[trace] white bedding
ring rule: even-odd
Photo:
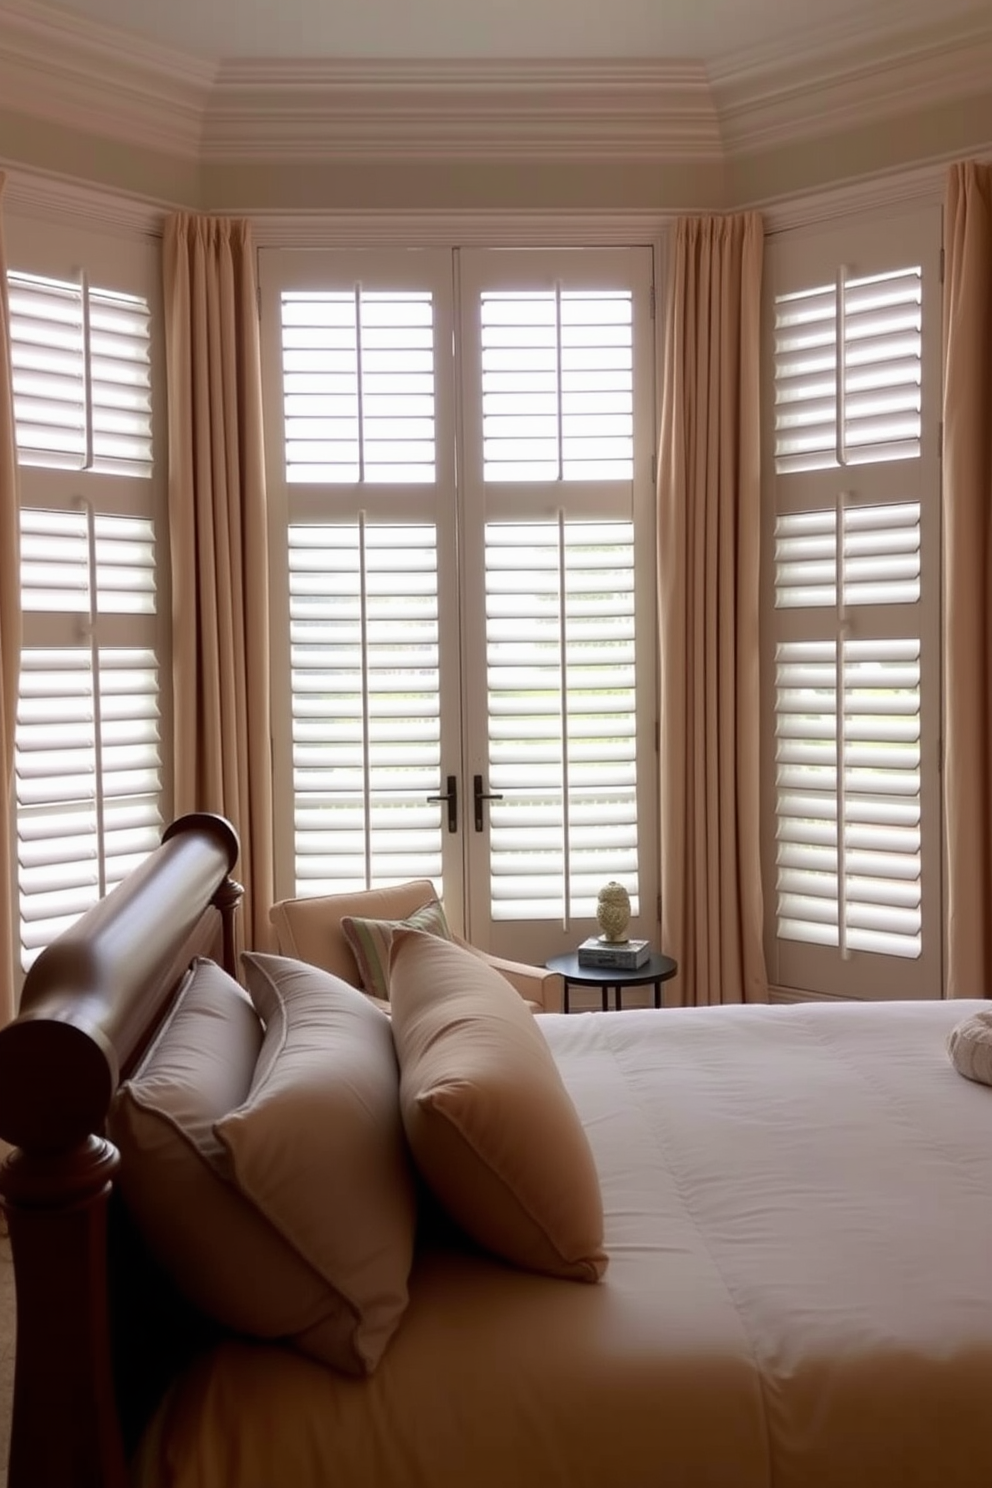
[[[943,1047],[951,1025],[983,1004],[933,1003],[651,1011],[548,1017],[541,1023],[588,1131],[602,1181],[610,1267],[596,1288],[525,1275],[475,1255],[425,1253],[412,1279],[410,1308],[377,1374],[368,1382],[345,1380],[290,1352],[238,1343],[224,1345],[181,1385],[146,1445],[141,1481],[159,1488],[508,1488],[969,1488],[992,1486],[992,1091],[955,1073]]]

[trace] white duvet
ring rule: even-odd
[[[948,1029],[981,1003],[934,1003],[628,1012],[547,1017],[541,1023],[587,1129],[601,1176],[610,1266],[603,1284],[593,1287],[529,1276],[472,1254],[426,1253],[414,1274],[409,1311],[377,1374],[369,1382],[348,1381],[288,1352],[238,1342],[222,1346],[181,1384],[146,1443],[141,1480],[166,1488],[675,1488],[992,1488],[992,1090],[959,1077],[944,1052]]]

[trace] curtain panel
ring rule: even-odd
[[[13,907],[16,893],[14,866],[15,820],[14,795],[14,752],[21,637],[18,470],[13,398],[6,254],[0,224],[0,758],[3,786],[0,816],[0,968],[0,1027],[14,1016],[13,972],[17,953]],[[4,176],[0,172],[0,206],[2,202]]]
[[[163,244],[169,422],[169,514],[172,555],[175,730],[175,803],[177,812],[220,811],[234,823],[242,841],[238,872],[245,885],[243,932],[249,946],[264,950],[272,944],[268,913],[273,897],[272,774],[270,720],[268,571],[259,334],[254,254],[248,222],[177,214],[168,220]]]
[[[687,1005],[765,1001],[768,989],[764,957],[759,832],[759,782],[760,312],[763,230],[758,214],[678,220],[671,249],[665,329],[658,491],[658,565],[660,634],[661,922],[663,949],[679,961],[679,999]]]
[[[947,927],[946,995],[985,998],[992,989],[992,217],[992,167],[968,162],[951,166],[947,183],[945,213],[943,472],[943,549],[944,791]]]

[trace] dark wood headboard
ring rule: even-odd
[[[166,830],[162,844],[131,875],[40,954],[27,974],[17,1018],[0,1032],[0,1136],[15,1149],[0,1167],[0,1200],[7,1215],[14,1261],[17,1310],[17,1347],[8,1488],[125,1488],[127,1477],[125,1441],[114,1378],[108,1271],[108,1207],[120,1158],[104,1135],[107,1113],[118,1084],[130,1073],[165,1015],[194,956],[210,956],[236,975],[234,921],[243,890],[230,876],[240,850],[236,830],[222,817],[201,813],[181,817]]]

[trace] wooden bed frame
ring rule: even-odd
[[[149,859],[41,954],[27,974],[18,1017],[0,1032],[0,1136],[14,1148],[0,1168],[0,1199],[8,1221],[15,1271],[18,1330],[8,1488],[126,1488],[128,1452],[168,1378],[207,1332],[203,1320],[173,1296],[135,1238],[113,1189],[119,1154],[104,1135],[106,1117],[118,1084],[130,1074],[170,1006],[194,956],[210,956],[236,975],[235,920],[243,889],[230,876],[239,852],[237,833],[223,817],[195,813],[174,821]]]

